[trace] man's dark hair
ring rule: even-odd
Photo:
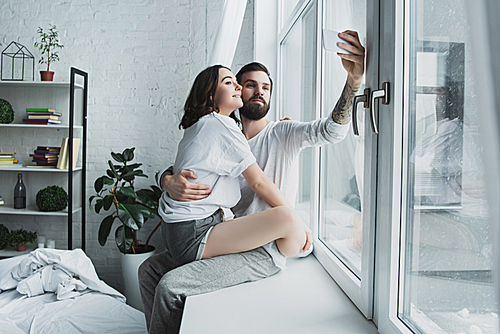
[[[270,74],[267,68],[262,64],[258,62],[253,62],[248,64],[247,64],[241,68],[237,74],[236,73],[236,78],[239,84],[242,85],[244,84],[241,81],[242,75],[247,72],[257,71],[261,71],[267,74],[269,78],[271,84],[270,89],[270,95],[272,92],[273,82],[270,76]]]
[[[222,68],[230,69],[221,65],[213,65],[200,72],[195,79],[184,106],[184,114],[178,128],[186,129],[197,122],[200,118],[213,112],[218,112],[219,109],[215,102],[215,95],[219,79],[219,69]],[[239,120],[232,116],[233,119],[238,122]]]

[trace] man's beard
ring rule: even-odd
[[[257,103],[251,103],[251,101],[256,99],[251,99],[248,103],[244,104],[244,106],[239,109],[239,114],[250,120],[259,120],[265,117],[267,114],[269,110],[269,105],[262,99],[258,99],[263,102],[263,106]]]

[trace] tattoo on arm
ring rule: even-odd
[[[332,117],[334,121],[339,124],[348,124],[351,119],[351,113],[352,105],[354,97],[359,90],[359,87],[351,87],[347,82],[344,87],[343,91],[332,113]]]

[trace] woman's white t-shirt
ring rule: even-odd
[[[204,116],[184,131],[183,137],[179,144],[176,159],[173,170],[173,174],[183,170],[191,170],[197,175],[198,179],[187,179],[191,182],[210,185],[211,192],[209,196],[201,200],[186,202],[177,201],[170,197],[168,193],[164,191],[159,204],[159,213],[165,223],[171,223],[189,220],[206,218],[220,208],[230,208],[236,205],[240,199],[241,195],[238,176],[256,161],[251,151],[248,143],[240,129],[232,118],[214,112]]]

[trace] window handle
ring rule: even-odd
[[[389,82],[384,82],[381,90],[376,90],[371,93],[371,102],[369,108],[370,106],[371,114],[371,119],[373,131],[374,133],[378,134],[378,129],[375,116],[375,99],[382,98],[382,104],[387,105],[388,105],[390,101],[389,94],[390,85]]]
[[[358,95],[354,97],[352,115],[352,122],[354,135],[359,136],[359,133],[357,123],[357,117],[358,119],[357,112],[357,104],[361,102],[364,102],[364,108],[368,108],[369,98],[370,94],[370,90],[369,88],[365,88],[364,90],[364,94],[362,95]]]

